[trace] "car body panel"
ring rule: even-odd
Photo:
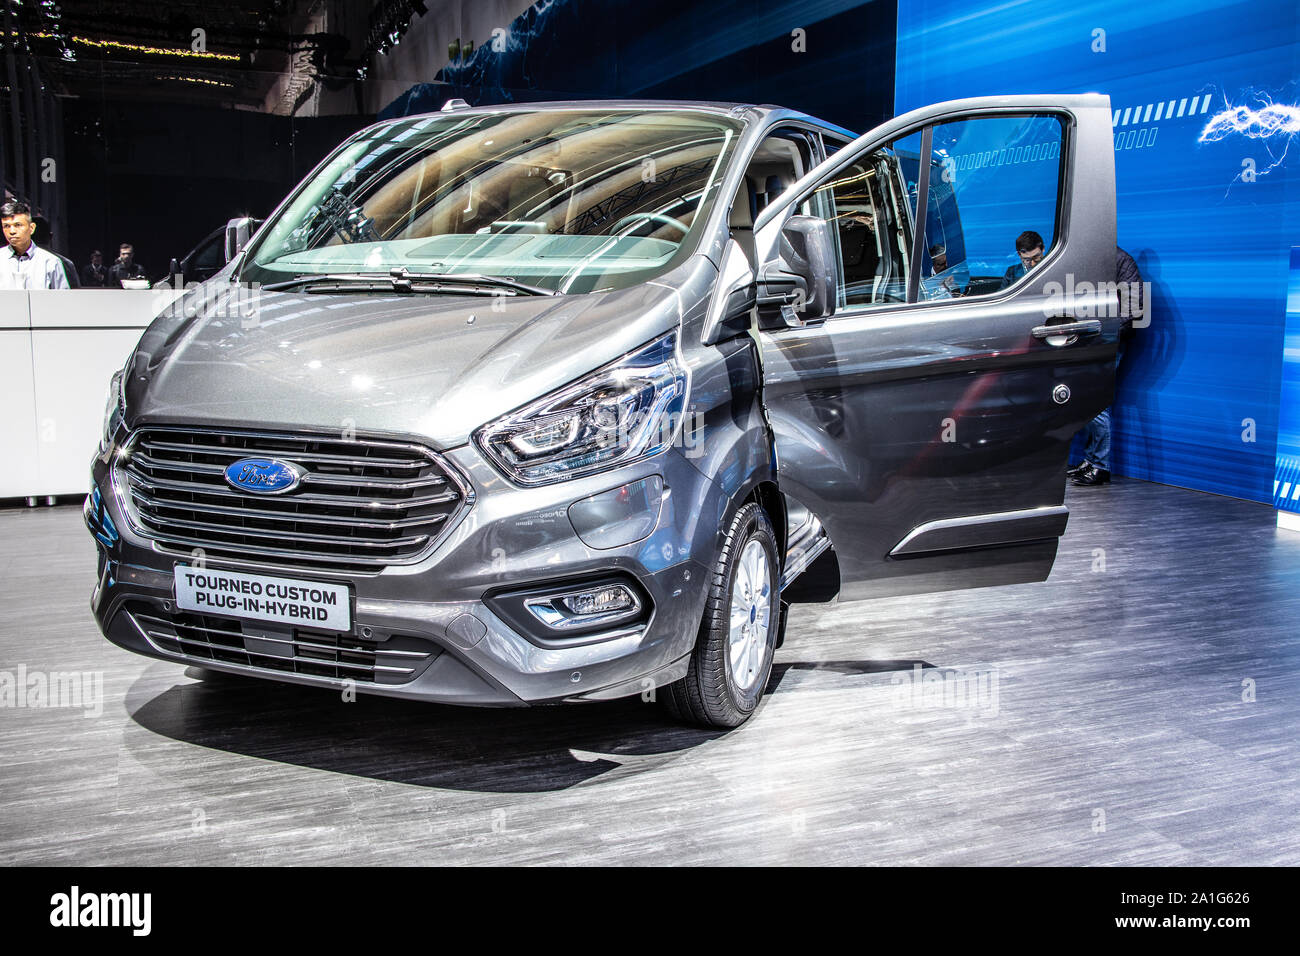
[[[765,403],[772,421],[782,488],[810,509],[825,525],[838,558],[844,597],[867,597],[1043,580],[1050,571],[1062,524],[1041,521],[1036,509],[1058,509],[1063,501],[1067,455],[1073,434],[1112,402],[1114,361],[1120,325],[1117,313],[1100,319],[1101,333],[1060,348],[1031,334],[1060,310],[1052,289],[1115,280],[1114,178],[1108,97],[1084,96],[980,98],[928,107],[895,119],[842,148],[760,215],[754,229],[760,262],[774,261],[781,224],[818,185],[855,160],[927,124],[961,118],[1041,111],[1064,114],[1070,121],[1059,238],[1044,261],[1022,282],[997,296],[887,304],[846,311],[814,326],[762,331]],[[937,520],[968,525],[963,546],[904,553],[893,550],[919,528]],[[1097,316],[1107,305],[1101,294],[1077,304]],[[1063,405],[1053,400],[1054,390],[1064,384],[1072,397]],[[1018,516],[989,522],[988,515]]]
[[[250,302],[236,280],[267,228],[215,277],[181,298],[148,329],[125,371],[123,424],[94,460],[85,520],[99,541],[99,575],[91,607],[108,640],[151,657],[314,686],[453,703],[505,706],[632,695],[684,676],[729,518],[751,496],[764,502],[783,541],[787,503],[801,518],[798,567],[832,575],[837,564],[814,559],[830,541],[843,575],[821,590],[883,592],[1035,579],[1052,563],[1055,536],[1015,543],[1022,512],[1049,531],[1064,518],[1037,511],[1058,506],[1062,450],[1083,409],[1109,399],[1112,332],[1068,356],[1020,347],[1039,302],[1022,293],[992,300],[835,318],[836,327],[717,331],[732,281],[745,285],[728,219],[749,158],[772,131],[788,126],[812,134],[813,161],[822,158],[817,134],[852,135],[809,116],[775,107],[612,101],[488,107],[475,111],[668,108],[723,112],[745,123],[693,252],[673,270],[627,289],[574,295],[484,297],[403,293],[361,294],[261,290]],[[403,442],[428,448],[451,467],[473,501],[419,559],[361,573],[165,551],[136,525],[122,475],[130,434],[144,427],[178,427],[216,436],[233,429]],[[176,614],[172,568],[206,561],[207,567],[348,583],[353,604],[352,642],[428,649],[418,674],[404,682],[354,684],[343,678],[178,652],[147,623]],[[601,472],[535,487],[517,485],[484,455],[475,430],[675,330],[690,381],[686,410],[675,442],[657,455]],[[634,628],[615,628],[559,645],[515,629],[491,608],[502,591],[583,581],[605,574],[625,575],[641,589],[653,613]],[[574,503],[652,479],[662,490],[650,533],[623,545],[595,548],[579,535],[569,511]],[[829,167],[823,163],[758,216],[758,255],[770,254],[783,217]],[[1084,400],[1066,415],[1041,394],[1044,381],[1064,375]],[[1088,215],[1072,201],[1070,215],[1113,243],[1113,199]],[[960,442],[935,448],[930,425],[955,408],[963,429]],[[246,625],[247,648],[273,645],[274,628]],[[1078,170],[1075,191],[1106,189],[1105,175]],[[970,548],[983,535],[1000,537],[1001,549]],[[1048,259],[1041,279],[1055,277],[1067,263]],[[831,164],[863,147],[861,139],[839,149]],[[266,221],[273,224],[301,186]]]
[[[574,296],[477,297],[418,294],[368,295],[262,291],[252,303],[181,298],[142,337],[126,393],[130,425],[174,423],[244,424],[273,428],[335,428],[366,432],[418,434],[441,450],[465,443],[473,429],[680,326],[688,303],[706,298],[716,271],[706,257],[696,255],[668,276],[623,290]]]

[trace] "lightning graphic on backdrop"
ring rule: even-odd
[[[1280,135],[1291,136],[1300,131],[1300,106],[1270,103],[1257,109],[1242,105],[1229,108],[1211,117],[1198,139],[1201,143],[1218,141],[1234,133],[1239,133],[1250,138],[1267,139]]]
[[[1237,135],[1260,142],[1271,161],[1263,169],[1256,169],[1251,165],[1239,172],[1229,185],[1241,181],[1249,181],[1266,174],[1282,165],[1288,154],[1291,143],[1300,130],[1300,105],[1275,102],[1270,94],[1252,90],[1242,99],[1246,101],[1235,106],[1224,97],[1224,108],[1210,116],[1196,142],[1203,144],[1218,142]],[[1249,105],[1252,100],[1259,105]]]

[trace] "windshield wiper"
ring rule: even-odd
[[[473,295],[500,295],[504,289],[508,295],[557,295],[554,290],[519,282],[509,277],[467,273],[434,273],[412,272],[399,266],[386,273],[351,273],[305,274],[292,279],[263,286],[267,291],[279,291],[304,287],[309,291],[393,291],[405,293],[443,293]]]
[[[432,283],[437,284],[446,283],[488,287],[511,290],[517,294],[550,296],[558,294],[555,290],[523,283],[510,277],[473,273],[413,273],[402,266],[389,271],[395,285]]]
[[[279,291],[306,286],[318,283],[364,283],[377,284],[383,281],[385,277],[378,275],[369,275],[358,273],[318,274],[301,274],[291,279],[263,285],[263,289],[269,291]]]

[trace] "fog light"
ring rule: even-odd
[[[640,600],[632,590],[623,584],[604,584],[588,589],[526,600],[525,607],[549,628],[560,630],[580,627],[585,628],[604,623],[613,623],[636,616],[641,610]]]
[[[634,609],[636,605],[635,598],[627,588],[621,585],[614,585],[559,598],[563,606],[576,615],[589,615],[607,612]]]

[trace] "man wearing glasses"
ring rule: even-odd
[[[1040,264],[1044,256],[1044,243],[1042,238],[1036,231],[1028,230],[1019,235],[1015,242],[1016,251],[1020,259],[1020,263],[1009,267],[1003,277],[1000,288],[1004,289],[1013,284],[1025,275],[1027,271]]]

